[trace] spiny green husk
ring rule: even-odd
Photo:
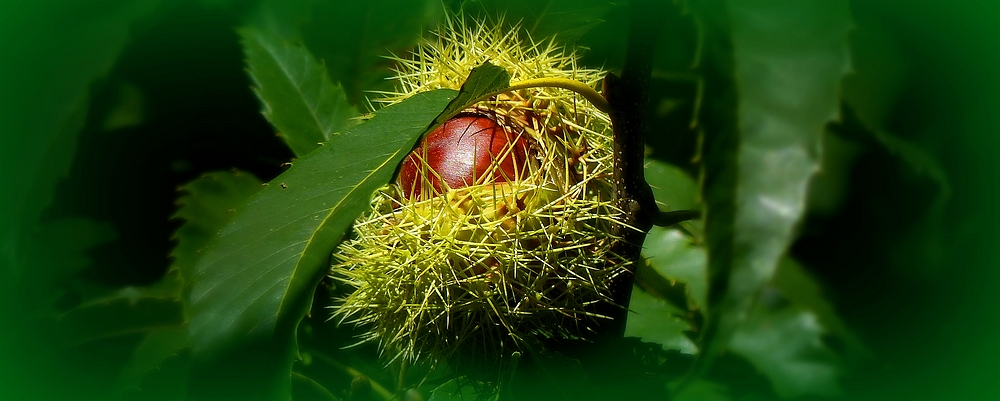
[[[444,195],[407,199],[395,183],[388,185],[373,196],[372,211],[355,222],[354,237],[339,246],[331,276],[355,289],[337,303],[334,317],[368,329],[362,340],[375,342],[392,357],[412,361],[427,357],[435,360],[461,354],[475,358],[491,358],[525,343],[550,338],[587,338],[597,320],[607,318],[595,312],[599,304],[612,302],[608,282],[626,272],[629,262],[611,251],[613,226],[620,223],[621,212],[613,206],[610,179],[612,168],[610,123],[608,117],[573,91],[554,88],[531,88],[501,95],[475,106],[476,112],[492,116],[510,132],[529,137],[533,146],[527,172],[520,181],[484,184],[449,190]],[[378,101],[391,105],[419,92],[441,88],[459,88],[473,67],[487,61],[509,70],[514,82],[537,78],[570,78],[596,87],[603,72],[575,67],[575,55],[563,51],[551,41],[523,46],[515,31],[452,19],[433,39],[422,42],[411,59],[397,58],[399,90]]]

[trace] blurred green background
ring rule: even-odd
[[[168,268],[177,187],[207,171],[240,168],[268,181],[291,155],[259,112],[259,103],[250,89],[235,28],[260,16],[253,1],[1,1],[0,5],[0,199],[0,311],[0,391],[30,398],[66,395],[55,389],[64,388],[83,399],[101,392],[128,355],[129,343],[114,343],[60,360],[49,355],[50,340],[23,334],[29,317],[47,310],[65,310],[91,294],[154,283]],[[827,145],[828,160],[810,201],[811,208],[792,253],[817,275],[842,316],[876,356],[848,373],[843,399],[1000,399],[1000,290],[1000,239],[998,235],[1000,116],[1000,5],[990,1],[861,0],[850,2],[856,26],[851,39],[855,75],[845,78],[844,93],[861,119],[927,151],[941,166],[949,188],[944,198],[932,163],[899,163],[911,154],[904,147],[878,147],[832,138]],[[337,50],[347,46],[405,52],[418,34],[441,17],[439,4],[383,1],[370,4],[323,2],[305,13],[290,6],[279,9],[305,21],[304,44],[327,63],[332,79],[343,82],[351,100],[361,100],[364,90],[383,87],[389,62],[363,52],[363,59],[342,59]],[[606,35],[583,35],[578,41],[592,49],[585,61],[616,68],[621,56],[614,44],[624,25],[620,5],[604,16]],[[674,162],[690,155],[664,147],[651,137],[653,155]],[[510,14],[535,12],[516,1]]]

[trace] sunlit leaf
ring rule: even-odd
[[[293,166],[252,197],[247,204],[237,210],[231,221],[197,262],[191,297],[191,336],[197,353],[214,353],[245,341],[262,341],[269,343],[290,335],[308,307],[313,291],[324,271],[330,254],[355,217],[365,210],[374,190],[388,182],[401,160],[432,121],[455,95],[455,91],[436,91],[418,95],[402,103],[379,110],[373,119],[336,137],[318,150],[296,161]]]
[[[690,329],[688,324],[677,318],[677,314],[685,312],[663,300],[656,298],[639,288],[635,288],[632,293],[629,309],[628,319],[624,336],[641,338],[644,342],[652,342],[660,344],[666,350],[678,350],[683,353],[692,354],[697,353],[697,346],[682,332]]]
[[[304,46],[289,44],[273,34],[252,28],[244,28],[239,31],[247,58],[249,73],[254,82],[257,94],[264,105],[263,115],[277,128],[280,135],[297,156],[301,157],[318,147],[320,143],[329,140],[333,135],[346,129],[357,112],[348,102],[343,89],[328,78],[324,65],[316,60]]]
[[[739,328],[732,337],[729,346],[732,351],[746,358],[770,380],[776,393],[783,398],[790,398],[810,394],[833,396],[841,392],[837,380],[840,375],[837,356],[823,344],[822,337],[825,332],[816,315],[799,307],[787,306],[774,310],[768,308],[766,300],[762,300],[752,311],[744,325]]]
[[[688,295],[695,307],[702,308],[706,305],[708,292],[707,253],[703,247],[698,247],[691,239],[675,229],[652,227],[649,232],[643,246],[642,254],[647,264],[651,267],[661,276],[666,279],[686,284]]]
[[[728,1],[736,103],[736,132],[710,131],[718,125],[707,124],[705,166],[706,236],[709,248],[708,347],[718,352],[743,320],[762,286],[769,281],[780,259],[794,238],[794,229],[803,213],[808,184],[819,165],[821,135],[826,124],[838,117],[840,79],[849,69],[847,33],[851,26],[847,1],[829,0],[808,2],[788,1]]]
[[[461,88],[458,94],[448,105],[438,118],[435,119],[434,125],[442,124],[449,118],[460,112],[476,99],[496,91],[509,87],[510,83],[511,74],[503,68],[487,62],[472,69],[468,78]]]

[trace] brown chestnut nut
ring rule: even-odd
[[[409,199],[420,198],[424,195],[434,196],[444,193],[446,188],[455,189],[486,183],[515,181],[527,175],[527,162],[531,139],[524,134],[512,134],[488,115],[472,113],[462,113],[450,119],[427,135],[419,146],[409,154],[403,163],[398,178],[404,196]],[[425,194],[425,187],[429,183],[433,193]]]

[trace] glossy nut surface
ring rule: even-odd
[[[404,195],[409,199],[443,194],[446,188],[456,189],[478,184],[494,182],[506,182],[520,179],[527,171],[527,157],[531,140],[523,135],[512,134],[488,115],[464,113],[452,118],[428,134],[420,145],[406,157],[402,165],[398,179]],[[425,194],[428,186],[433,192]]]

